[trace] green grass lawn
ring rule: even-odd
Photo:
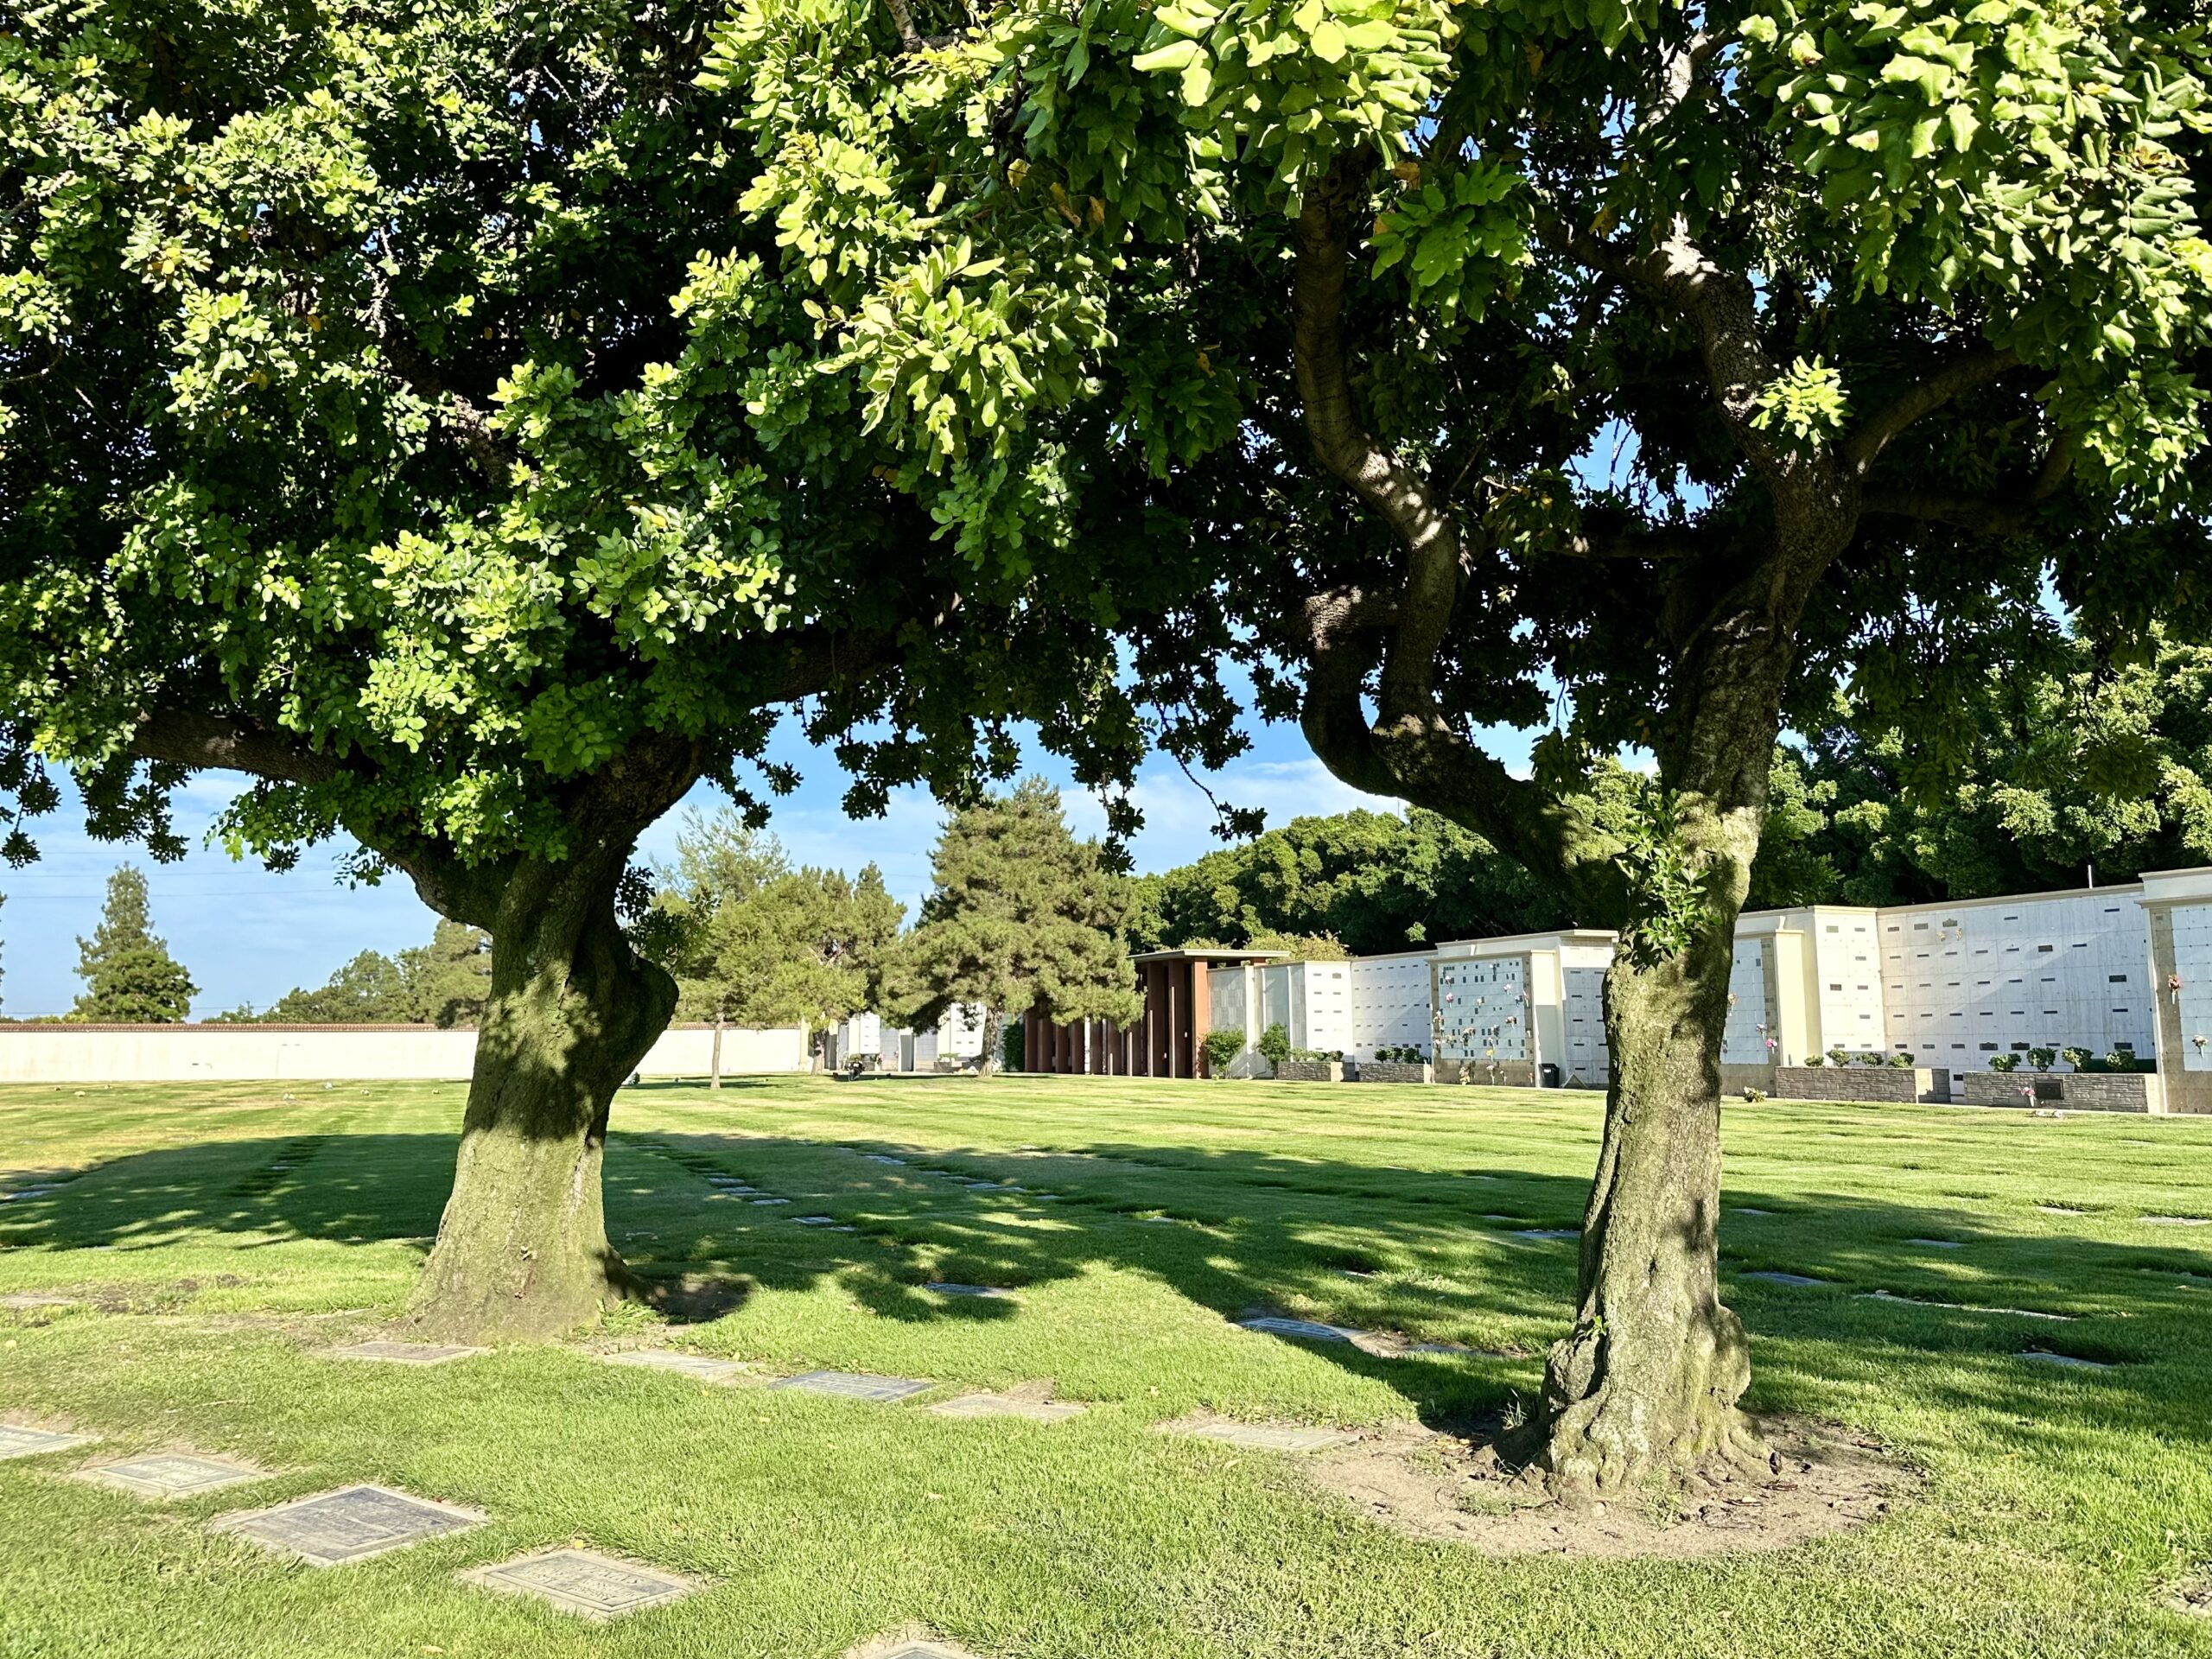
[[[608,1366],[575,1348],[505,1351],[432,1370],[339,1363],[312,1351],[370,1332],[399,1310],[443,1202],[462,1090],[416,1084],[0,1089],[1,1192],[41,1169],[81,1172],[50,1193],[0,1204],[0,1293],[74,1293],[80,1306],[0,1313],[0,1421],[67,1421],[115,1452],[188,1444],[283,1471],[267,1483],[158,1506],[67,1478],[86,1451],[0,1462],[0,1657],[640,1655],[825,1659],[887,1630],[923,1624],[990,1659],[1135,1659],[1138,1656],[2023,1656],[2212,1655],[2212,1623],[2169,1610],[2171,1586],[2212,1559],[2212,1232],[2145,1218],[2212,1215],[2212,1122],[1769,1103],[1730,1111],[1725,1268],[1755,1344],[1754,1408],[1812,1413],[1872,1431],[1927,1472],[1925,1487],[1873,1528],[1783,1553],[1692,1563],[1497,1560],[1386,1529],[1310,1484],[1296,1460],[1155,1432],[1188,1410],[1355,1427],[1461,1421],[1531,1393],[1572,1292],[1574,1245],[1516,1234],[1578,1223],[1599,1122],[1593,1096],[1499,1090],[1006,1078],[645,1086],[620,1098],[608,1167],[610,1228],[644,1270],[742,1272],[753,1289],[727,1318],[680,1328],[626,1314],[606,1334],[756,1362],[766,1373],[833,1366],[994,1389],[1045,1378],[1089,1411],[1064,1425],[973,1420]],[[210,1517],[364,1480],[483,1510],[482,1528],[356,1565],[311,1569],[204,1529]],[[601,1628],[458,1582],[458,1570],[575,1541],[711,1580],[706,1593]],[[1229,1321],[1262,1308],[1489,1350],[1392,1358],[1249,1333]],[[921,1289],[931,1279],[1014,1287],[1016,1300],[951,1300]],[[715,1196],[709,1173],[737,1174],[788,1205]],[[2066,1370],[2017,1358],[2031,1344],[2113,1363]],[[1809,1288],[1740,1278],[1765,1268],[1832,1281]],[[2061,1325],[1955,1305],[2074,1313]]]

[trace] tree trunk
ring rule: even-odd
[[[1004,1018],[996,1008],[985,1008],[984,1013],[982,1051],[979,1055],[977,1071],[980,1077],[995,1077],[1000,1069],[1004,1050]]]
[[[1572,1496],[1627,1485],[1653,1475],[1677,1478],[1715,1453],[1737,1459],[1756,1452],[1756,1439],[1736,1405],[1750,1382],[1749,1351],[1739,1319],[1719,1301],[1716,1249],[1720,1185],[1719,1052],[1725,1021],[1735,910],[1701,930],[1690,949],[1642,966],[1624,950],[1607,974],[1605,1018],[1612,1065],[1599,1165],[1583,1221],[1576,1324],[1549,1355],[1538,1424],[1544,1443],[1536,1461],[1560,1492]]]
[[[721,1088],[722,1071],[721,1064],[723,1035],[726,1017],[723,1010],[718,1006],[715,1011],[714,1034],[712,1041],[710,1060],[710,1090],[718,1090]]]
[[[1757,1434],[1737,1405],[1750,1382],[1749,1348],[1739,1319],[1719,1301],[1717,1245],[1720,1195],[1719,1071],[1736,926],[1764,830],[1771,762],[1802,590],[1754,582],[1712,609],[1690,639],[1658,755],[1667,808],[1652,817],[1652,863],[1633,882],[1632,914],[1605,982],[1611,1065],[1605,1132],[1580,1242],[1576,1323],[1549,1355],[1531,1460],[1565,1497],[1620,1489],[1650,1478],[1681,1480],[1709,1459],[1741,1462],[1760,1454]]]
[[[670,1021],[677,993],[672,978],[634,954],[616,920],[613,901],[620,858],[600,856],[569,863],[524,862],[502,890],[493,929],[491,993],[481,1024],[454,1188],[410,1311],[424,1334],[465,1340],[552,1338],[594,1321],[608,1303],[633,1293],[637,1284],[607,1240],[601,1168],[611,1099]]]

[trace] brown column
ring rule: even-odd
[[[1173,1079],[1188,1076],[1185,1044],[1187,1025],[1187,980],[1183,970],[1185,965],[1179,961],[1164,963],[1166,1049],[1164,1071]]]
[[[1133,1033],[1136,1063],[1133,1066],[1133,1075],[1149,1077],[1154,1075],[1153,1056],[1157,1047],[1156,1030],[1159,1014],[1155,963],[1147,963],[1141,965],[1140,972],[1140,986],[1143,999],[1143,1012]]]
[[[1211,1027],[1211,999],[1208,966],[1203,960],[1191,963],[1190,1027],[1191,1058],[1190,1074],[1195,1077],[1205,1072],[1204,1040]]]
[[[1023,1070],[1031,1073],[1044,1070],[1044,1058],[1040,1037],[1039,1015],[1033,1007],[1023,1014]]]

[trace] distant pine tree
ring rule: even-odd
[[[491,992],[491,938],[483,930],[442,918],[436,921],[430,944],[401,951],[396,967],[402,990],[394,1011],[382,1017],[420,1022],[446,1028],[477,1026]]]
[[[1108,866],[1096,842],[1076,840],[1065,821],[1057,791],[1043,779],[1031,777],[1006,797],[986,798],[952,817],[932,854],[934,887],[899,957],[900,1002],[910,1024],[932,1025],[957,1003],[987,1010],[983,1063],[991,1067],[1001,1058],[1002,1023],[1035,1008],[1055,1023],[1092,1018],[1132,1020],[1142,1010],[1128,959],[1127,932],[1133,901],[1132,885]]]
[[[134,867],[118,868],[110,878],[101,920],[92,939],[79,938],[79,974],[87,987],[73,1005],[69,1018],[77,1022],[125,1024],[182,1023],[189,1015],[191,1001],[198,989],[185,968],[170,955],[165,942],[151,932],[146,877]]]

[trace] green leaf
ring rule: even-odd
[[[1346,41],[1344,29],[1332,18],[1324,22],[1311,33],[1310,45],[1313,52],[1325,61],[1333,63],[1342,60],[1346,50]]]
[[[1204,56],[1203,49],[1193,41],[1185,40],[1172,42],[1149,52],[1139,54],[1131,60],[1131,68],[1141,73],[1180,70]]]

